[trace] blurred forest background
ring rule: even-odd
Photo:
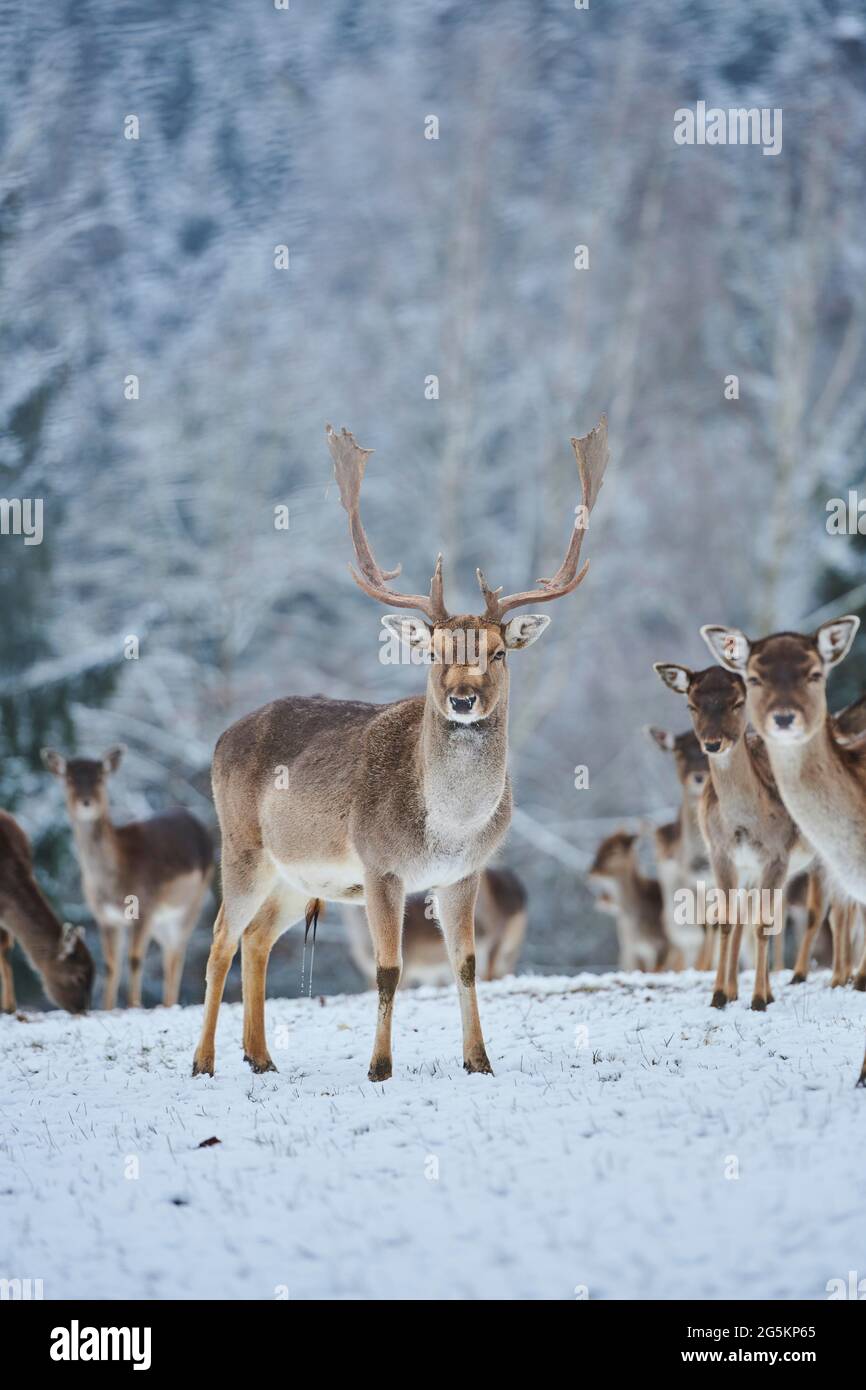
[[[653,659],[708,665],[699,623],[734,622],[752,634],[866,606],[866,538],[827,535],[825,501],[863,483],[866,430],[866,19],[855,0],[594,0],[582,12],[569,0],[292,0],[288,11],[262,0],[213,7],[194,0],[57,0],[46,6],[0,1],[0,345],[0,497],[44,497],[44,543],[0,536],[0,804],[14,811],[35,841],[41,879],[64,917],[88,923],[59,787],[38,765],[42,743],[94,753],[121,739],[131,751],[111,789],[118,819],[181,802],[213,825],[208,771],[214,739],[234,718],[279,694],[316,692],[386,701],[422,687],[418,669],[379,664],[379,610],[350,582],[348,533],[330,476],[323,423],[346,424],[375,452],[367,474],[366,519],[379,555],[422,589],[441,547],[452,608],[477,606],[474,565],[512,589],[559,564],[578,494],[570,439],[609,413],[612,463],[586,546],[592,570],[576,596],[556,604],[543,643],[513,662],[512,764],[520,814],[503,857],[525,877],[531,904],[524,967],[560,972],[616,960],[610,920],[594,914],[579,874],[600,836],[628,817],[664,814],[677,800],[673,767],[640,732],[648,720],[679,731],[686,714],[652,674]],[[696,103],[783,108],[783,153],[767,158],[758,147],[676,146],[673,111]],[[315,989],[361,987],[342,945],[336,908],[321,930]],[[274,951],[271,991],[297,991],[301,940],[295,932]],[[866,685],[866,638],[833,685],[839,705]],[[210,913],[188,958],[183,998],[201,998]],[[590,788],[575,790],[575,765],[589,766]],[[739,376],[739,400],[724,399],[728,375]],[[574,268],[575,246],[588,247],[589,269]],[[140,639],[139,660],[123,657],[129,635]],[[273,523],[279,505],[289,506],[289,530]],[[438,118],[438,140],[424,138],[427,117]]]

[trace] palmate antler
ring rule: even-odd
[[[576,517],[567,553],[557,573],[551,578],[538,578],[538,588],[501,597],[501,588],[490,590],[480,569],[476,571],[479,585],[486,604],[486,617],[498,624],[509,611],[521,606],[551,601],[571,592],[580,584],[588,569],[588,559],[578,571],[582,542],[589,518],[602,484],[609,457],[607,441],[607,418],[603,415],[598,424],[587,436],[570,439],[578,465],[582,488],[581,514]]]
[[[343,428],[338,436],[327,423],[326,438],[332,457],[342,505],[348,514],[351,535],[361,574],[350,565],[350,571],[359,587],[371,597],[389,606],[412,608],[424,613],[432,625],[447,622],[450,616],[444,604],[441,553],[437,559],[428,596],[399,593],[389,588],[386,582],[400,575],[401,565],[390,571],[380,569],[367,539],[360,517],[360,493],[368,458],[373,451],[359,447],[350,431]]]
[[[326,425],[326,439],[332,456],[341,502],[349,517],[350,530],[360,573],[350,565],[350,571],[359,587],[371,597],[389,606],[413,608],[423,613],[433,625],[447,622],[450,616],[444,604],[441,553],[437,559],[428,596],[403,594],[387,586],[400,572],[400,565],[390,571],[382,570],[375,559],[360,519],[360,493],[368,458],[373,451],[360,447],[345,428],[337,435],[330,425]],[[581,514],[576,519],[567,553],[557,573],[551,579],[538,579],[538,588],[500,597],[502,589],[490,590],[480,569],[477,576],[486,607],[485,617],[499,624],[507,613],[517,607],[551,601],[573,591],[587,573],[588,561],[578,570],[583,535],[602,483],[608,460],[607,421],[603,415],[597,427],[584,437],[571,440],[578,466],[582,487]]]

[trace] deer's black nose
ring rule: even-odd
[[[467,713],[471,711],[476,701],[476,695],[465,696],[467,697],[450,696],[449,699],[452,710],[456,713]]]
[[[704,741],[704,750],[709,754],[717,753],[721,746],[721,740],[713,740],[709,741]]]
[[[776,727],[783,729],[789,728],[794,723],[794,713],[776,713],[773,717]]]

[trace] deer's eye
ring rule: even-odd
[[[751,676],[747,678],[747,684],[752,687],[757,687],[761,685],[760,681],[757,677]]]
[[[735,712],[743,708],[745,701],[741,700],[732,707]]]
[[[504,660],[505,656],[505,650],[498,650],[493,656],[492,661],[500,661]]]
[[[809,677],[809,682],[817,682],[823,680],[823,672],[815,671]]]

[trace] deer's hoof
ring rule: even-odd
[[[858,974],[855,978],[853,984],[854,990],[861,992],[866,992],[866,974]]]
[[[483,1050],[464,1059],[464,1068],[467,1073],[477,1073],[493,1075],[493,1070],[485,1051]]]
[[[864,1066],[857,1083],[855,1088],[866,1088],[866,1066]]]
[[[214,1054],[200,1056],[196,1055],[194,1059],[192,1070],[192,1076],[205,1075],[213,1077],[215,1064],[214,1059]]]
[[[761,996],[755,995],[751,1002],[751,1009],[754,1011],[766,1011],[768,1001]]]
[[[389,1057],[374,1058],[371,1062],[368,1074],[368,1079],[373,1082],[383,1082],[391,1078],[392,1074],[392,1059]]]
[[[728,1001],[727,996],[724,991],[719,989],[714,992],[711,1002],[711,1007],[718,1009],[724,1009]]]
[[[244,1053],[244,1060],[255,1074],[260,1074],[268,1072],[276,1072],[277,1068],[268,1054],[260,1058],[256,1058],[246,1053]]]

